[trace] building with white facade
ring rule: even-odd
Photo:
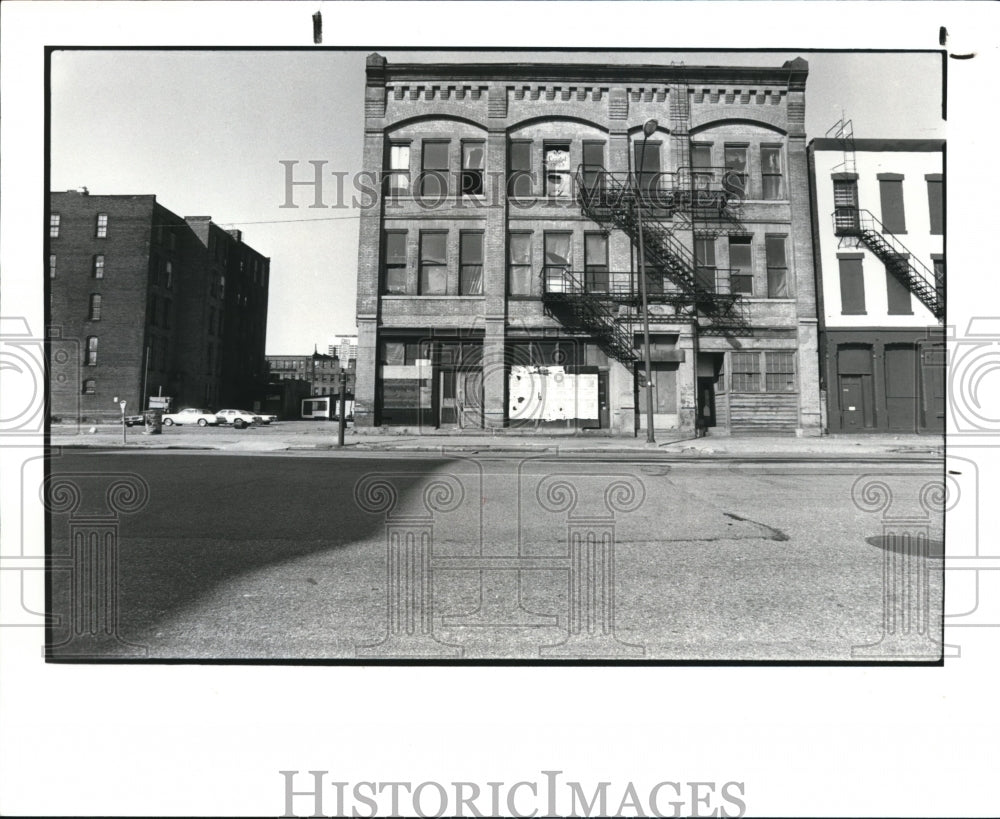
[[[826,426],[830,432],[941,432],[944,424],[945,354],[942,328],[945,298],[943,140],[813,139],[808,148],[812,183],[815,266],[819,283],[820,355],[826,402]]]

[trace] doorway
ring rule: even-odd
[[[439,375],[438,416],[438,426],[444,428],[458,426],[458,405],[456,393],[457,375],[456,370],[440,370]]]
[[[861,375],[840,375],[840,401],[843,430],[847,432],[861,431],[871,427],[870,399],[865,390],[866,377]]]

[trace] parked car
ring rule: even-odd
[[[244,428],[248,426],[262,424],[263,422],[260,415],[243,410],[235,409],[224,409],[215,414],[219,422],[217,423],[231,425],[239,429]]]
[[[263,424],[269,424],[273,421],[278,421],[278,416],[274,414],[259,413]]]
[[[141,414],[137,415],[130,415],[125,417],[125,422],[126,426],[131,427],[137,425],[144,425],[145,421],[144,416]]]
[[[162,423],[166,426],[188,424],[196,424],[203,427],[209,425],[217,425],[219,422],[216,414],[205,409],[197,408],[186,408],[174,413],[163,414]]]

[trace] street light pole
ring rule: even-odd
[[[654,133],[658,125],[656,119],[650,119],[643,125],[643,140],[640,155],[640,167],[637,171],[633,181],[638,221],[639,245],[639,278],[644,340],[644,358],[646,377],[646,409],[647,443],[655,444],[653,417],[654,411],[648,307],[645,261],[644,236],[643,232],[641,192],[638,183],[638,176],[644,169],[644,160],[646,145],[649,136]]]

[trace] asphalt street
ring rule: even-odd
[[[941,516],[928,499],[941,479],[941,466],[924,463],[652,463],[623,457],[586,460],[508,455],[449,457],[396,453],[231,454],[179,451],[66,451],[52,459],[49,479],[51,584],[51,656],[64,659],[291,660],[634,660],[781,661],[934,660],[942,605]]]

